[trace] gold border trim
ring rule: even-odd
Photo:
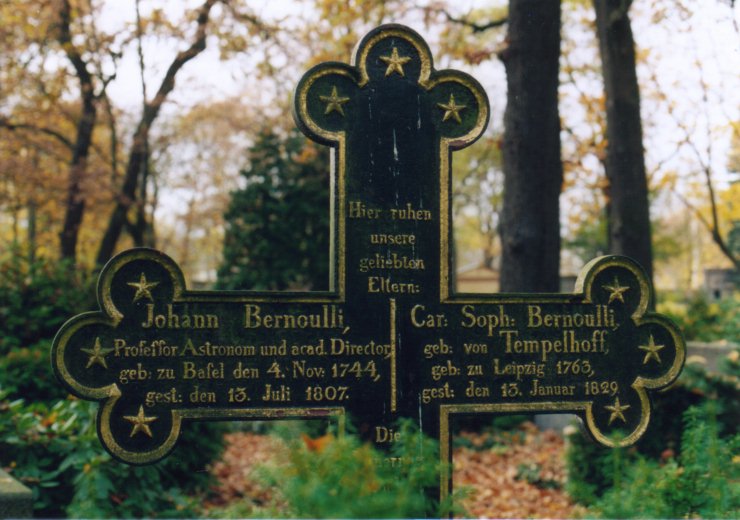
[[[575,286],[575,292],[583,296],[584,303],[591,303],[591,296],[593,293],[593,283],[598,274],[609,268],[616,267],[622,268],[632,272],[638,281],[640,293],[640,300],[635,310],[632,315],[632,319],[637,322],[639,318],[645,314],[648,308],[652,295],[652,291],[646,274],[642,268],[634,261],[626,257],[610,255],[611,256],[603,256],[593,259],[584,266],[579,274]]]
[[[53,368],[58,378],[75,394],[94,400],[99,400],[111,397],[120,396],[120,391],[115,383],[100,387],[90,387],[80,384],[69,371],[65,362],[65,354],[71,337],[81,329],[96,324],[112,327],[116,326],[117,320],[113,318],[106,318],[98,311],[81,314],[69,320],[63,325],[53,340],[51,355]]]
[[[153,450],[145,452],[133,452],[125,449],[117,443],[110,428],[112,410],[120,396],[115,396],[105,402],[104,406],[99,410],[98,425],[100,437],[106,449],[116,458],[130,464],[141,465],[152,463],[164,458],[174,447],[179,437],[182,421],[190,419],[197,420],[238,420],[303,419],[336,418],[338,434],[343,436],[346,423],[345,409],[340,407],[314,408],[272,408],[250,409],[171,409],[172,427],[165,441]]]
[[[295,94],[296,118],[300,126],[304,125],[309,131],[320,138],[332,143],[336,143],[336,153],[331,153],[330,180],[330,191],[335,196],[330,197],[330,213],[332,222],[330,226],[330,280],[331,286],[337,285],[338,301],[343,302],[346,296],[345,291],[346,267],[345,263],[346,233],[346,136],[344,131],[332,132],[322,129],[310,116],[308,109],[308,92],[316,81],[325,76],[335,74],[349,78],[352,82],[356,82],[354,75],[347,65],[339,64],[333,66],[322,66],[309,72],[304,76],[305,80],[300,83]]]
[[[450,415],[454,414],[495,413],[583,413],[589,430],[597,441],[608,447],[619,447],[628,446],[637,441],[647,428],[650,416],[650,404],[644,389],[633,386],[641,403],[641,414],[639,423],[630,434],[617,442],[601,433],[595,422],[593,415],[593,402],[586,401],[574,402],[553,402],[458,404],[440,405],[440,494],[440,501],[445,501],[449,496],[452,484],[451,479],[451,466],[452,458],[450,432]]]
[[[484,131],[488,121],[489,113],[488,103],[481,86],[474,80],[465,76],[456,74],[452,77],[443,75],[433,80],[429,86],[429,88],[448,82],[456,82],[461,84],[472,92],[478,106],[478,117],[472,129],[465,135],[453,138],[442,137],[439,147],[439,174],[440,192],[439,196],[440,226],[440,299],[443,304],[448,300],[452,291],[451,264],[451,256],[449,246],[451,239],[451,199],[450,195],[451,181],[451,154],[453,150],[460,149],[471,144],[481,136]]]
[[[395,24],[391,24],[378,27],[361,40],[353,53],[351,63],[359,68],[360,78],[358,84],[361,88],[369,82],[369,76],[367,72],[367,58],[370,51],[379,41],[390,37],[394,37],[402,39],[408,42],[415,48],[419,55],[421,65],[418,83],[426,88],[431,74],[433,70],[433,64],[431,55],[431,51],[425,41],[418,33],[407,27]]]
[[[396,321],[396,302],[395,298],[389,298],[390,310],[390,335],[391,357],[390,361],[391,369],[391,394],[390,411],[393,413],[397,411],[397,360]]]

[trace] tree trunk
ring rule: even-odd
[[[611,253],[629,256],[638,262],[652,279],[652,257],[648,191],[643,150],[639,90],[637,81],[634,44],[628,12],[632,0],[594,0],[605,93],[607,124],[607,153],[605,167],[608,183],[609,207],[609,249]]]
[[[57,24],[58,34],[57,38],[73,66],[80,85],[81,101],[82,107],[76,130],[76,138],[72,151],[72,158],[70,162],[66,206],[63,226],[60,236],[60,254],[63,259],[76,260],[76,249],[80,227],[84,214],[85,202],[82,190],[82,184],[87,172],[87,161],[97,116],[93,80],[80,53],[73,45],[70,29],[71,21],[71,8],[68,1],[59,1],[59,20]]]
[[[509,7],[508,48],[501,53],[507,74],[507,105],[504,117],[505,130],[503,146],[504,186],[504,198],[501,222],[502,256],[501,287],[502,292],[558,292],[560,243],[559,204],[563,173],[560,157],[560,125],[558,105],[560,38],[560,0],[511,0]]]
[[[77,137],[73,152],[73,156],[70,162],[65,215],[63,226],[60,236],[60,251],[62,259],[68,259],[74,262],[76,258],[76,247],[85,208],[85,201],[81,186],[87,173],[87,163],[96,117],[95,103],[91,100],[83,100],[83,110],[77,128]]]

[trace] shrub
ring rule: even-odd
[[[51,406],[41,402],[26,404],[23,400],[7,401],[0,396],[0,465],[7,467],[13,475],[33,490],[35,515],[43,517],[58,517],[62,516],[115,518],[132,517],[198,517],[196,503],[186,495],[203,491],[210,481],[205,466],[219,455],[222,444],[222,426],[211,424],[186,424],[183,429],[179,456],[171,456],[156,464],[144,467],[132,467],[115,461],[102,448],[96,434],[96,403],[76,400],[62,400]]]
[[[23,347],[37,343],[42,340],[52,338],[61,325],[72,316],[95,307],[94,279],[90,274],[76,269],[67,262],[40,260],[32,264],[17,255],[8,260],[0,263],[0,323],[4,324],[0,338],[0,355],[4,355],[14,347]]]
[[[683,450],[680,456],[662,464],[643,458],[638,459],[636,463],[615,468],[615,486],[593,505],[589,512],[596,516],[608,518],[689,518],[693,517],[710,518],[737,518],[740,514],[740,464],[732,457],[740,447],[740,434],[724,441],[719,437],[717,424],[711,403],[698,407],[693,407],[684,414],[685,428],[682,442]]]
[[[740,387],[740,352],[736,349],[721,365],[722,370],[718,373],[708,373],[701,365],[687,364],[677,384],[667,392],[659,392],[653,395],[652,415],[648,429],[642,438],[632,448],[621,450],[612,450],[596,444],[578,433],[570,436],[566,456],[568,471],[567,489],[572,498],[585,505],[593,505],[615,485],[615,468],[629,467],[636,464],[634,480],[638,478],[641,471],[675,457],[681,457],[685,449],[684,444],[689,437],[685,429],[688,423],[681,418],[689,411],[711,402],[711,415],[716,434],[720,439],[735,434],[740,418],[740,403],[737,398]]]
[[[732,297],[725,298],[716,302],[709,302],[701,292],[684,302],[669,300],[662,302],[658,305],[658,311],[665,314],[678,324],[687,340],[706,341],[730,341],[740,338],[740,293],[736,292]]]
[[[51,340],[44,339],[28,347],[14,347],[6,354],[0,357],[0,387],[7,391],[9,400],[22,398],[28,402],[44,401],[50,403],[66,398],[67,392],[54,375],[50,362]]]
[[[32,264],[17,256],[0,263],[0,322],[4,323],[0,341],[0,464],[32,489],[36,516],[57,517],[67,514],[76,517],[195,516],[198,512],[188,494],[205,489],[210,481],[206,466],[219,455],[222,445],[223,426],[210,423],[184,424],[180,444],[187,446],[177,454],[151,466],[136,468],[115,461],[102,448],[96,434],[96,403],[66,399],[67,393],[55,379],[49,361],[51,339],[61,325],[72,316],[95,307],[94,279],[89,274],[77,271],[64,262],[39,261]]]
[[[633,460],[637,449],[628,450],[607,448],[588,439],[583,433],[577,431],[569,436],[566,458],[568,478],[566,488],[569,495],[576,501],[584,505],[593,505],[614,483],[614,466],[618,467],[625,463],[624,459]]]
[[[84,463],[100,451],[95,434],[94,404],[81,401],[60,401],[52,406],[42,402],[26,404],[23,400],[5,401],[0,395],[0,464],[9,469],[12,474],[32,490],[35,514],[42,517],[64,517],[65,508],[74,494],[75,475],[82,469]]]
[[[288,504],[288,510],[282,512],[289,517],[338,518],[396,518],[444,516],[449,509],[449,504],[441,505],[431,497],[437,494],[438,486],[439,457],[437,443],[425,437],[408,422],[400,426],[402,440],[396,443],[389,454],[380,453],[354,435],[347,434],[317,446],[311,443],[293,442],[282,464],[265,470],[264,475],[269,485],[279,485],[282,497]],[[229,514],[253,512],[232,509]],[[276,512],[273,508],[269,513],[273,517]]]

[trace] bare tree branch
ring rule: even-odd
[[[740,259],[736,258],[725,242],[719,235],[718,231],[714,226],[701,212],[701,211],[684,196],[676,190],[671,190],[678,198],[695,216],[704,227],[708,230],[711,235],[713,240],[727,258],[731,260],[735,268],[736,269],[740,270]]]
[[[74,144],[69,139],[59,132],[53,129],[27,123],[12,123],[6,118],[0,116],[0,127],[4,128],[11,131],[20,130],[27,130],[52,137],[67,148],[71,150],[74,148]]]
[[[126,224],[126,216],[129,209],[137,200],[137,189],[143,162],[148,160],[146,145],[151,125],[157,117],[170,92],[174,89],[176,76],[185,64],[194,58],[206,48],[207,28],[211,9],[219,0],[207,0],[197,9],[196,26],[196,31],[189,47],[178,53],[170,64],[153,99],[145,102],[143,113],[134,133],[122,186],[114,209],[99,248],[97,258],[98,265],[102,265],[109,260],[112,256],[121,233]]]
[[[485,23],[477,23],[463,17],[457,17],[448,12],[445,8],[438,7],[429,8],[431,12],[435,12],[444,16],[448,22],[464,26],[471,29],[472,33],[480,33],[495,28],[508,24],[508,17],[504,17],[499,19],[489,21]]]
[[[677,146],[677,148],[685,144],[693,153],[699,166],[707,190],[710,208],[711,221],[704,217],[696,207],[690,204],[686,198],[674,190],[679,199],[693,212],[710,233],[712,239],[726,257],[732,262],[736,269],[740,269],[740,259],[731,250],[725,239],[721,234],[716,193],[712,177],[713,171],[712,167],[713,143],[710,129],[704,154],[699,149],[689,130],[678,117],[669,102],[667,111],[683,134],[683,139]],[[704,79],[703,74],[700,70],[700,86],[702,90],[702,107],[707,124],[709,124],[708,101],[708,87]],[[662,92],[660,83],[656,75],[652,74],[651,79],[658,86],[658,91]]]

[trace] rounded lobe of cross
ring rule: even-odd
[[[418,86],[428,99],[434,125],[444,144],[454,149],[463,148],[476,140],[485,129],[489,116],[488,100],[484,90],[476,80],[463,72],[451,70],[435,71],[429,46],[418,34],[408,27],[392,24],[378,27],[363,38],[354,54],[351,65],[335,62],[322,63],[309,70],[300,81],[295,91],[293,111],[297,125],[311,138],[323,144],[334,145],[344,140],[344,133],[351,128],[362,132],[362,117],[374,117],[360,105],[359,92],[370,89],[404,95],[405,90],[399,88],[400,82]]]
[[[179,432],[179,417],[175,414],[154,414],[145,409],[139,398],[125,394],[118,378],[122,369],[118,356],[121,340],[126,341],[126,328],[140,326],[142,313],[146,316],[146,306],[155,302],[171,302],[184,292],[185,286],[182,272],[172,259],[158,251],[146,249],[128,250],[114,258],[104,267],[99,277],[98,294],[101,311],[78,315],[64,324],[55,337],[52,347],[52,365],[57,376],[72,394],[84,399],[104,401],[100,410],[99,431],[105,448],[117,458],[133,464],[145,463],[161,458],[173,448]],[[157,432],[153,431],[153,421],[157,421]]]
[[[582,291],[586,301],[602,306],[617,317],[616,321],[619,325],[609,334],[612,338],[609,349],[619,353],[620,369],[635,375],[631,387],[621,387],[617,390],[597,395],[586,409],[586,421],[590,432],[599,442],[608,446],[624,446],[634,443],[644,432],[650,419],[650,402],[646,392],[668,386],[677,378],[685,359],[685,342],[678,328],[668,318],[648,310],[652,291],[646,274],[640,266],[628,258],[612,256],[596,258],[584,268],[576,286],[576,292]]]

